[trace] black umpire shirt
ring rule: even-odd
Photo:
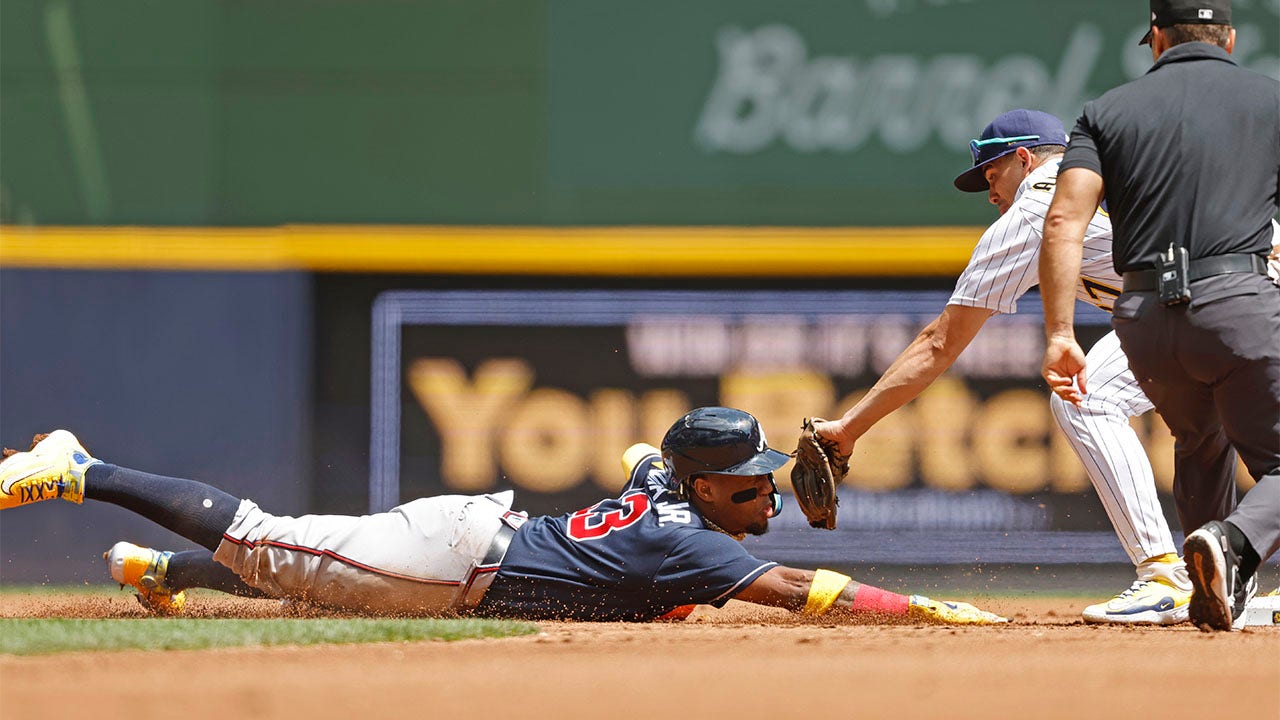
[[[1156,256],[1174,241],[1188,248],[1190,259],[1232,253],[1269,254],[1272,242],[1271,222],[1280,203],[1280,82],[1237,66],[1226,51],[1210,43],[1183,43],[1167,50],[1146,74],[1086,104],[1074,130],[1059,171],[1083,167],[1102,175],[1114,233],[1113,260],[1117,273],[1154,268]]]

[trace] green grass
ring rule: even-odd
[[[241,646],[263,646],[476,639],[534,634],[539,630],[534,624],[482,619],[271,619],[249,620],[223,619],[154,619],[0,619],[0,654],[27,655],[63,652],[139,649],[154,650],[181,650]]]

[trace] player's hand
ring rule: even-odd
[[[1087,392],[1086,379],[1086,356],[1074,337],[1052,336],[1048,341],[1042,366],[1042,374],[1052,391],[1063,400],[1078,405]]]
[[[971,625],[982,625],[1008,623],[1007,619],[990,612],[982,610],[968,603],[958,602],[936,601],[920,595],[912,595],[909,600],[909,616],[914,620],[920,620],[940,624]]]

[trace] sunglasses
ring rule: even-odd
[[[999,144],[1011,144],[1017,142],[1039,140],[1040,135],[1023,135],[1025,136],[1005,137],[996,137],[983,140],[975,139],[970,141],[971,152],[974,164],[978,164],[980,154],[983,147]]]

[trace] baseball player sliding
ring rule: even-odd
[[[70,432],[58,430],[38,440],[29,452],[11,453],[0,465],[0,509],[61,497],[77,504],[88,498],[126,507],[207,548],[171,554],[120,542],[106,554],[113,579],[133,586],[144,605],[158,612],[182,612],[187,587],[209,587],[242,595],[293,598],[325,606],[363,612],[414,615],[470,614],[520,618],[636,621],[687,616],[695,604],[723,605],[731,598],[817,615],[960,624],[989,624],[1006,620],[965,603],[946,603],[884,591],[831,571],[794,569],[754,558],[738,543],[747,533],[762,534],[782,505],[772,474],[789,456],[768,447],[757,419],[739,409],[699,408],[680,418],[666,434],[660,450],[644,444],[632,446],[622,457],[628,480],[619,496],[560,517],[530,517],[511,510],[513,494],[425,497],[375,515],[283,517],[266,513],[255,504],[196,481],[148,474],[93,459]]]
[[[1056,116],[1020,108],[998,116],[971,145],[973,166],[955,179],[954,185],[963,192],[986,192],[1001,215],[983,234],[946,307],[897,358],[872,389],[837,421],[814,421],[812,431],[826,446],[839,474],[857,440],[882,418],[914,398],[950,366],[993,314],[1015,312],[1017,300],[1038,282],[1037,270],[1044,219],[1054,193],[1057,171],[1068,137]],[[1088,354],[1087,393],[1077,407],[1051,395],[1051,412],[1085,467],[1122,544],[1137,569],[1137,581],[1109,601],[1085,607],[1082,617],[1089,622],[1171,624],[1186,620],[1191,587],[1184,562],[1179,557],[1158,500],[1153,474],[1145,451],[1128,420],[1154,408],[1138,386],[1113,331],[1102,338]],[[1106,213],[1100,208],[1089,223],[1076,297],[1108,312],[1122,285],[1112,266],[1112,228]]]

